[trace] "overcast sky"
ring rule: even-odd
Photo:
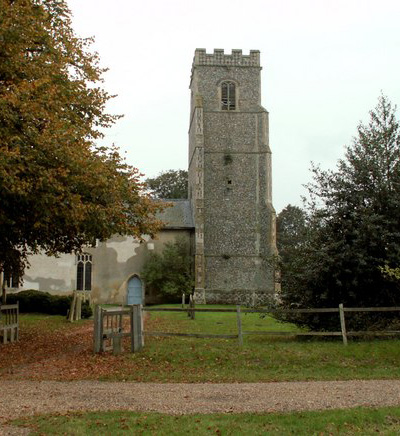
[[[394,0],[227,0],[85,0],[69,0],[75,32],[81,37],[94,36],[96,40],[94,47],[99,52],[102,65],[110,69],[105,76],[105,89],[117,96],[108,107],[109,111],[125,115],[106,135],[106,144],[116,143],[125,152],[128,162],[150,177],[164,170],[187,168],[187,155],[189,111],[189,83],[191,67],[195,48],[205,48],[211,53],[214,48],[223,48],[227,54],[233,49],[242,49],[245,55],[252,49],[261,50],[262,76],[262,104],[270,112],[270,143],[273,154],[273,203],[278,212],[289,203],[301,205],[300,198],[305,192],[302,185],[310,181],[310,161],[320,163],[324,169],[334,168],[338,159],[343,157],[343,146],[350,143],[360,120],[368,121],[368,111],[375,106],[381,91],[400,106],[400,0]]]

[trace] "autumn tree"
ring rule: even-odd
[[[102,137],[102,129],[111,126],[118,117],[105,113],[105,106],[111,96],[101,88],[103,70],[99,65],[98,55],[90,51],[91,39],[79,39],[71,28],[70,12],[64,0],[0,0],[0,269],[14,275],[21,275],[26,265],[28,254],[42,251],[48,255],[79,250],[84,245],[92,244],[96,238],[103,240],[116,233],[133,235],[140,238],[143,233],[154,234],[158,226],[154,216],[158,206],[142,195],[138,171],[124,162],[115,146],[108,149],[96,145],[96,140]]]
[[[302,266],[297,275],[298,280],[296,291],[284,296],[285,304],[298,304],[304,307],[336,307],[340,303],[349,306],[396,306],[400,304],[400,296],[397,284],[382,273],[381,268],[386,265],[390,268],[396,268],[400,263],[400,125],[396,117],[396,110],[386,96],[381,96],[375,109],[371,111],[368,124],[361,123],[358,127],[358,134],[351,145],[346,148],[345,158],[340,160],[335,171],[325,171],[317,167],[313,167],[313,181],[308,187],[310,195],[309,208],[309,225],[311,230],[307,242],[301,252]]]
[[[146,179],[146,183],[153,197],[163,199],[188,199],[188,172],[185,170],[169,170],[159,174],[157,177]]]

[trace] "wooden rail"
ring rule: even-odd
[[[353,331],[347,332],[346,327],[345,312],[400,312],[400,307],[351,308],[346,308],[341,304],[336,308],[318,308],[296,309],[243,309],[238,305],[236,309],[228,308],[195,308],[192,302],[188,308],[163,308],[143,307],[142,311],[153,312],[187,312],[192,320],[196,312],[201,313],[237,313],[237,333],[228,335],[201,333],[150,332],[144,330],[142,335],[149,336],[174,336],[185,337],[208,338],[214,338],[237,339],[240,346],[243,344],[243,335],[249,335],[298,336],[341,336],[344,345],[347,345],[347,340],[348,336],[387,336],[400,334],[400,331]],[[241,313],[257,313],[264,314],[285,313],[300,314],[323,313],[338,313],[341,327],[341,331],[329,331],[317,332],[313,331],[305,332],[256,331],[243,331],[241,317]]]
[[[18,341],[19,337],[19,303],[11,305],[0,305],[0,338],[3,344],[10,342]]]
[[[336,313],[340,310],[337,308],[323,308],[321,309],[281,309],[241,309],[241,313]],[[165,308],[143,307],[143,310],[147,311],[162,312],[162,311],[169,312],[187,312],[193,310],[192,308]],[[224,312],[229,313],[236,312],[238,309],[222,308],[194,308],[195,312]],[[357,311],[353,308],[348,311]],[[392,309],[397,311],[397,307]]]

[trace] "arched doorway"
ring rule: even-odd
[[[134,276],[129,279],[127,289],[128,287],[127,298],[127,303],[128,305],[137,304],[143,304],[143,292],[142,281],[136,276]]]

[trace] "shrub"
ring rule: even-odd
[[[81,317],[85,319],[90,318],[93,314],[92,308],[91,307],[88,301],[86,301],[82,303],[81,313]]]
[[[34,290],[27,290],[16,293],[7,295],[7,304],[15,304],[18,300],[19,304],[19,309],[21,313],[40,313],[54,315],[61,315],[66,316],[71,304],[72,296],[51,295],[51,293]],[[82,305],[82,318],[89,318],[92,314],[91,308],[88,302],[84,302]]]

